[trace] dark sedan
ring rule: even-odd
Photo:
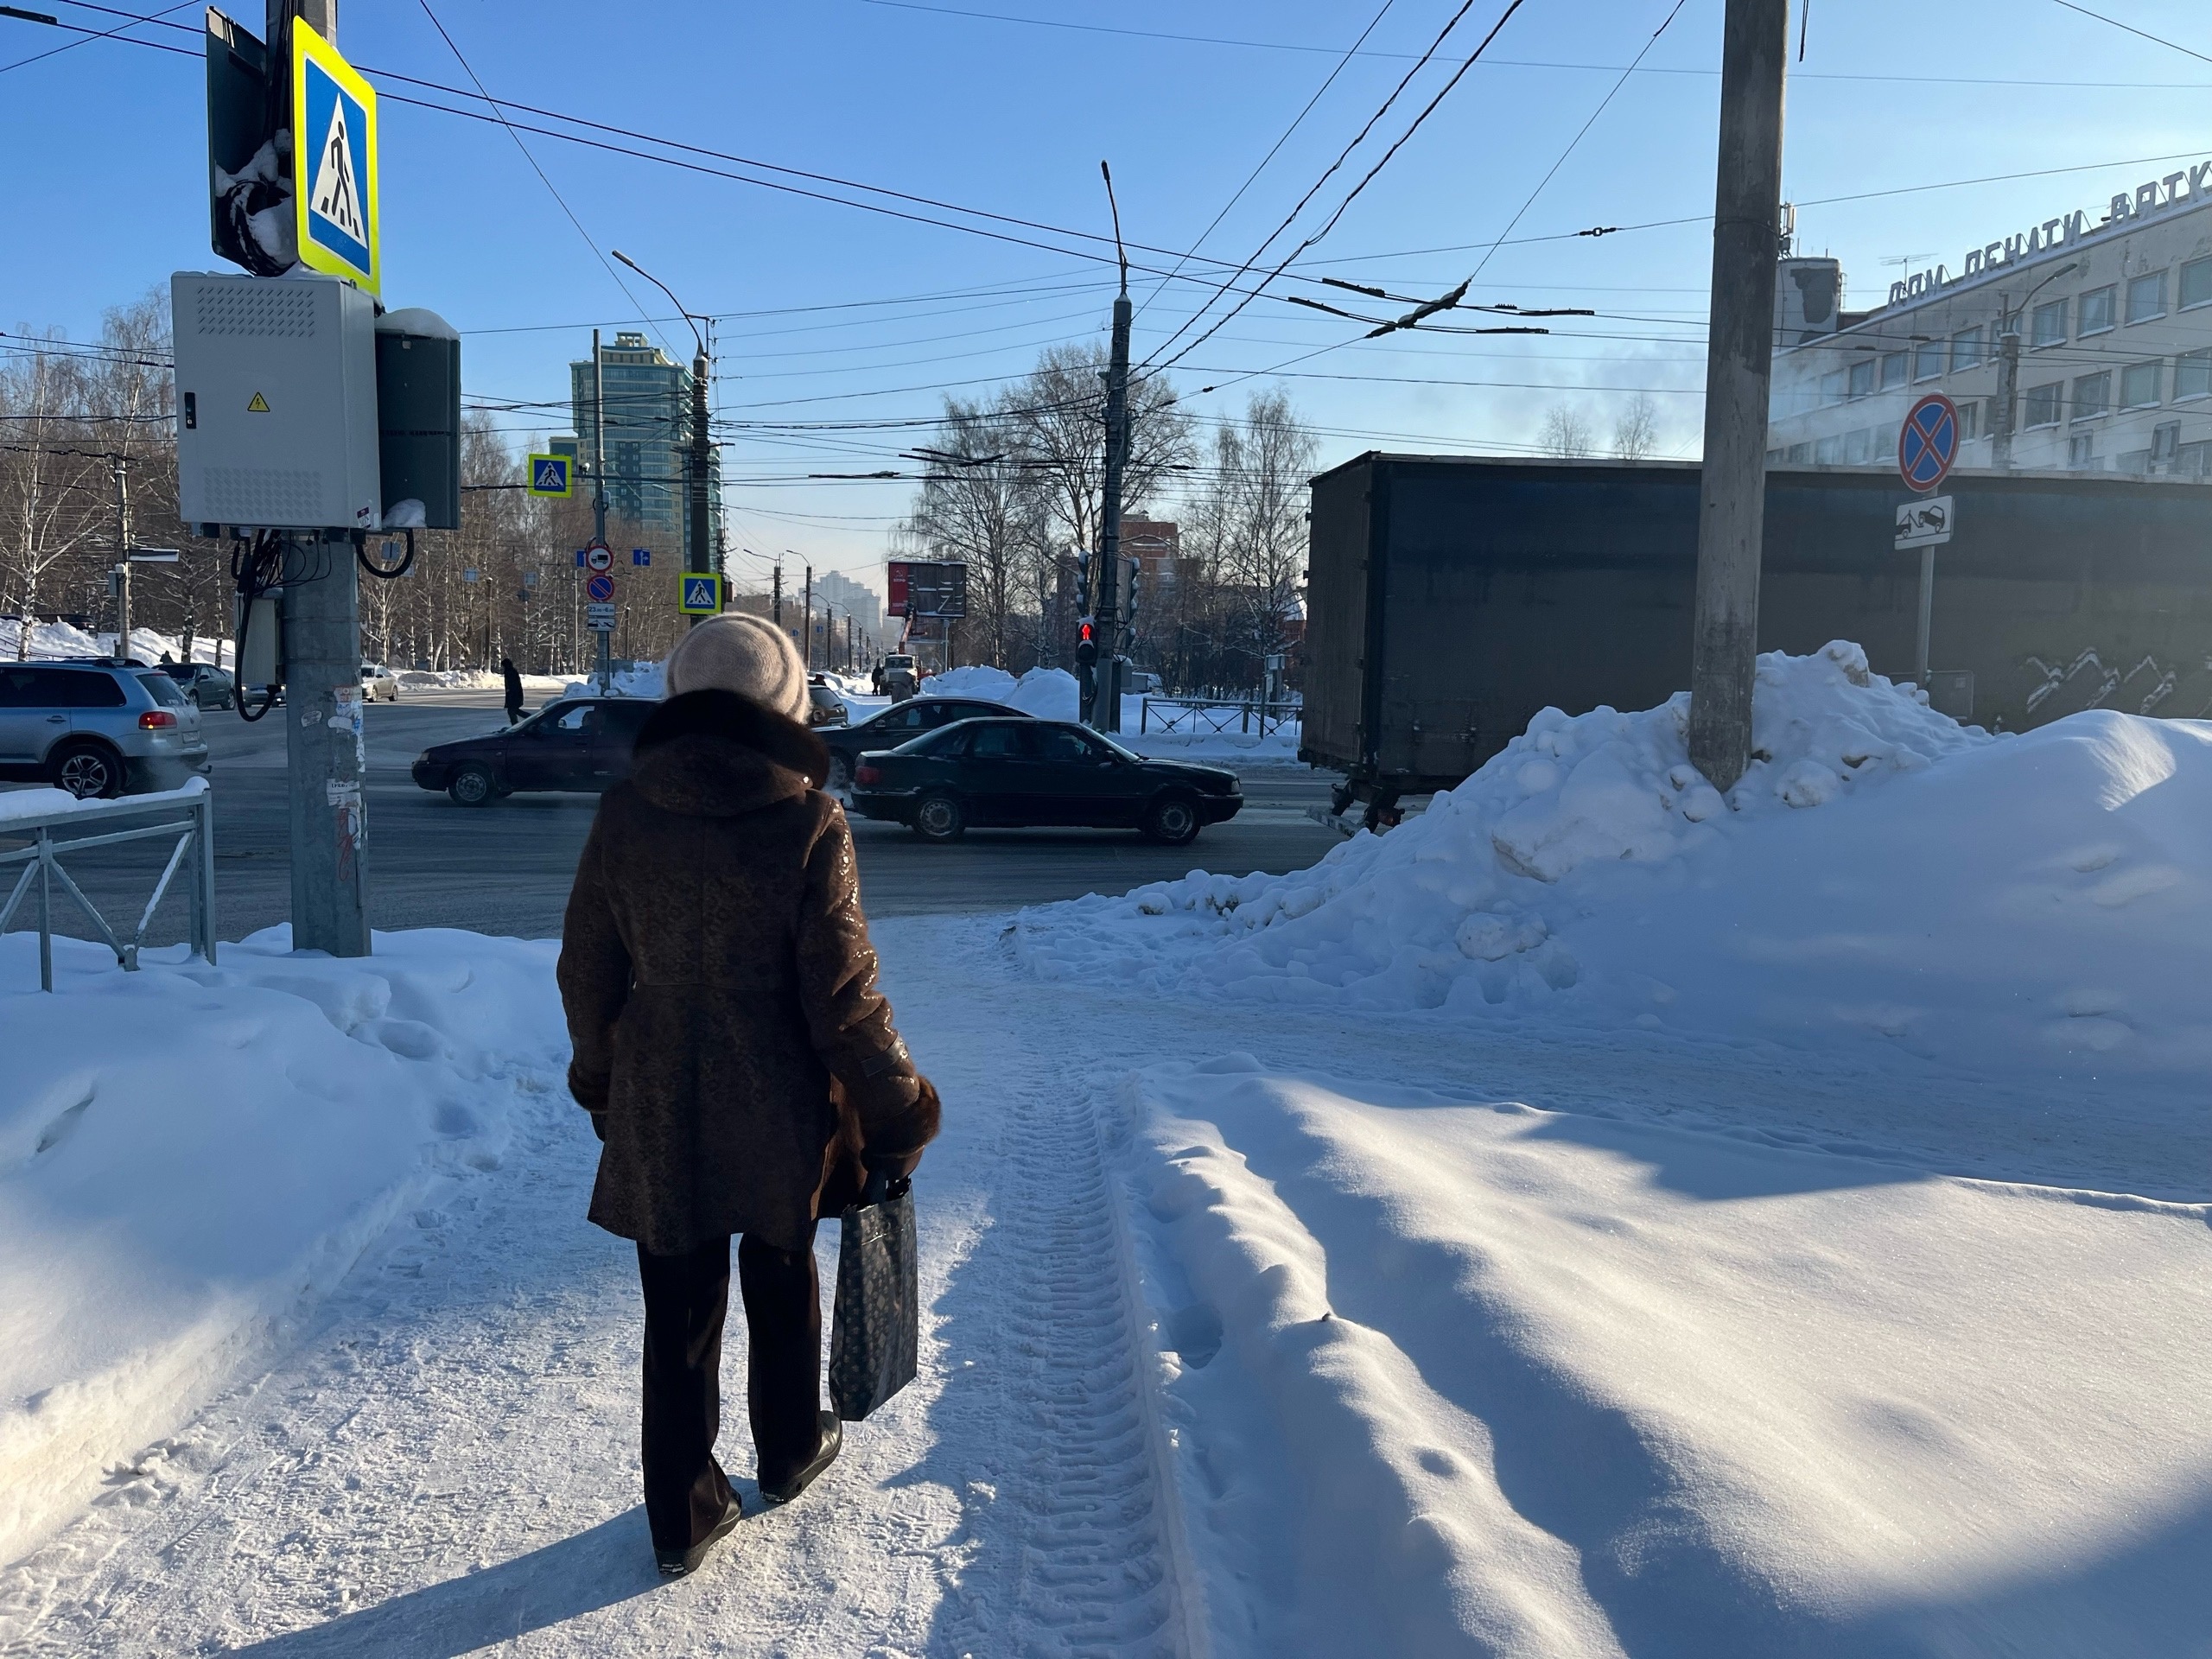
[[[514,727],[424,750],[413,764],[412,778],[422,789],[447,791],[458,804],[479,807],[517,791],[604,791],[628,775],[635,739],[658,702],[640,698],[583,698],[557,701]]]
[[[931,841],[951,841],[970,826],[1040,826],[1135,827],[1152,840],[1176,846],[1192,841],[1202,826],[1234,817],[1243,805],[1240,780],[1231,771],[1142,758],[1078,724],[1020,718],[969,719],[917,738],[890,752],[864,753],[854,772],[852,808],[867,817],[903,823]]]
[[[921,696],[902,701],[861,722],[840,728],[817,728],[817,733],[831,752],[829,788],[841,793],[850,786],[859,756],[866,752],[893,749],[918,736],[957,721],[980,717],[1027,718],[1022,710],[987,701],[970,698]]]

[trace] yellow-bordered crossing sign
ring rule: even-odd
[[[574,494],[575,472],[572,458],[561,454],[534,454],[528,455],[529,474],[528,493],[537,496],[569,497]]]
[[[332,46],[303,21],[295,18],[291,26],[293,137],[291,163],[298,256],[308,268],[347,279],[372,295],[380,290],[380,218],[376,95],[374,91]]]
[[[721,576],[715,574],[684,572],[680,576],[680,611],[686,614],[718,614],[721,609]]]

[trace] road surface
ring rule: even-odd
[[[414,785],[408,767],[422,748],[495,728],[503,719],[498,691],[447,690],[404,693],[397,704],[372,703],[366,715],[368,855],[373,927],[388,930],[442,925],[524,938],[556,937],[578,854],[595,810],[596,797],[582,793],[515,796],[483,809],[467,809]],[[1244,772],[1245,810],[1185,848],[1157,847],[1128,832],[1057,830],[976,831],[952,846],[927,845],[899,826],[855,821],[863,902],[870,916],[1000,910],[1179,877],[1198,866],[1237,874],[1298,868],[1316,861],[1338,837],[1306,817],[1306,807],[1325,801],[1330,775],[1278,764]],[[215,796],[218,937],[236,938],[289,918],[284,742],[281,711],[257,723],[220,710],[207,715]],[[136,917],[168,852],[150,846],[84,855],[73,874],[111,915]],[[166,901],[148,942],[169,942],[184,937],[182,890]],[[62,931],[92,937],[64,901],[56,914]]]

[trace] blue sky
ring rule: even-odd
[[[1026,370],[1044,344],[1103,337],[1113,278],[1095,238],[1109,228],[1097,161],[1112,166],[1137,264],[1165,270],[1196,242],[1334,70],[1335,78],[1173,283],[1140,272],[1136,356],[1153,354],[1219,279],[1212,257],[1241,262],[1319,175],[1456,9],[1457,0],[1392,0],[1358,57],[1338,62],[1382,0],[1054,4],[1049,0],[961,0],[949,10],[848,0],[788,6],[430,0],[470,67],[494,94],[677,142],[1039,223],[991,238],[524,134],[533,162],[500,126],[387,101],[383,112],[385,302],[434,308],[462,329],[471,397],[524,404],[560,399],[590,329],[640,326],[688,357],[689,335],[648,287],[603,257],[620,246],[717,321],[717,411],[726,421],[848,423],[929,416],[945,387],[972,396]],[[1416,336],[1355,346],[1356,327],[1268,299],[1255,302],[1173,371],[1202,420],[1235,413],[1260,372],[1330,346],[1280,380],[1322,433],[1325,462],[1363,451],[1528,448],[1551,405],[1574,404],[1601,433],[1636,388],[1656,397],[1665,451],[1693,453],[1698,428],[1721,0],[1686,0],[1637,73],[1612,90],[1675,0],[1527,0],[1486,54],[1294,270],[1433,294],[1482,267],[1471,298],[1599,310],[1541,339]],[[2040,0],[1814,0],[1804,62],[1791,64],[1784,175],[1805,248],[1843,257],[1857,304],[1876,303],[1907,256],[1956,266],[1965,250],[2174,169],[2143,158],[2212,156],[2212,67]],[[0,327],[95,334],[100,313],[186,268],[207,267],[201,73],[194,58],[98,41],[0,73],[0,136],[12,236],[0,273]],[[725,453],[735,543],[877,579],[886,531],[909,486],[804,481],[803,474],[891,467],[912,431],[770,433],[741,426]],[[471,82],[419,0],[346,0],[340,44],[355,63],[458,87]],[[2095,0],[2094,9],[2210,53],[2201,0]],[[0,19],[0,67],[67,42],[60,32]],[[1294,238],[1330,210],[1380,149],[1374,140],[1317,196]],[[1394,139],[1449,70],[1418,79],[1376,137]],[[1446,52],[1468,50],[1506,3],[1477,0]],[[567,420],[524,410],[501,416],[518,444]],[[67,20],[108,28],[114,17],[55,3]],[[194,48],[196,35],[139,27],[135,35]],[[163,14],[197,31],[199,7]]]

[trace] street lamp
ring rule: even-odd
[[[696,338],[692,391],[689,531],[684,568],[688,573],[723,575],[709,532],[709,473],[710,454],[708,397],[710,365],[698,317],[687,310],[669,287],[617,248],[613,256],[661,290],[675,305]]]

